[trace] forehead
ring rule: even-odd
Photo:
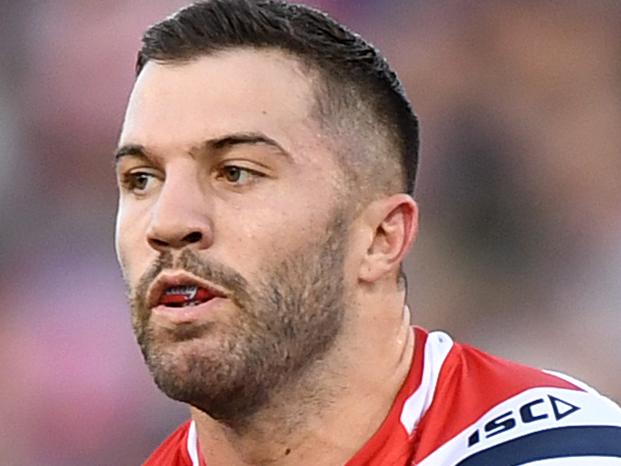
[[[314,123],[311,114],[315,103],[312,83],[297,61],[276,50],[239,49],[202,56],[187,62],[173,63],[149,62],[143,69],[136,82],[130,98],[121,135],[121,143],[131,143],[161,146],[163,150],[168,146],[185,146],[195,144],[199,141],[234,132],[263,132],[290,150],[301,144],[308,144],[317,139],[319,125]]]

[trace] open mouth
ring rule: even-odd
[[[219,287],[191,274],[184,272],[168,271],[162,273],[154,282],[149,289],[147,293],[147,305],[150,310],[157,307],[166,309],[183,308],[188,308],[202,305],[216,298],[227,298],[228,294],[226,290]]]
[[[198,305],[207,302],[217,296],[214,293],[207,289],[196,285],[182,285],[180,286],[172,286],[165,289],[161,295],[158,304],[169,307],[179,308]]]

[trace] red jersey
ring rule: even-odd
[[[455,343],[443,332],[428,332],[415,327],[416,341],[412,364],[408,375],[383,423],[378,430],[345,466],[501,466],[516,465],[565,466],[621,466],[621,409],[614,403],[587,386],[564,375],[531,368],[491,356],[469,346]],[[143,466],[207,466],[200,453],[195,424],[189,420],[180,427],[153,453]]]

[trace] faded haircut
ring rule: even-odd
[[[418,161],[419,140],[417,119],[394,71],[376,48],[325,14],[306,6],[274,0],[209,0],[194,3],[151,27],[144,34],[136,65],[136,76],[149,61],[164,63],[186,62],[202,56],[238,48],[268,49],[281,51],[299,62],[319,78],[314,80],[315,112],[320,125],[339,141],[338,162],[345,175],[345,181],[361,199],[381,194],[404,192],[413,195]]]

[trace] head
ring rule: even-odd
[[[129,288],[134,330],[147,363],[159,387],[172,398],[192,404],[218,420],[231,421],[253,415],[274,394],[295,381],[340,343],[354,314],[363,319],[366,300],[382,301],[386,293],[403,293],[399,267],[412,242],[416,226],[416,206],[412,199],[417,162],[418,136],[416,119],[397,79],[377,50],[326,16],[308,8],[276,1],[216,0],[193,4],[146,31],[137,64],[137,78],[129,103],[117,153],[117,169],[120,191],[116,238],[118,256]],[[196,286],[205,291],[204,298],[183,300],[178,286]]]

